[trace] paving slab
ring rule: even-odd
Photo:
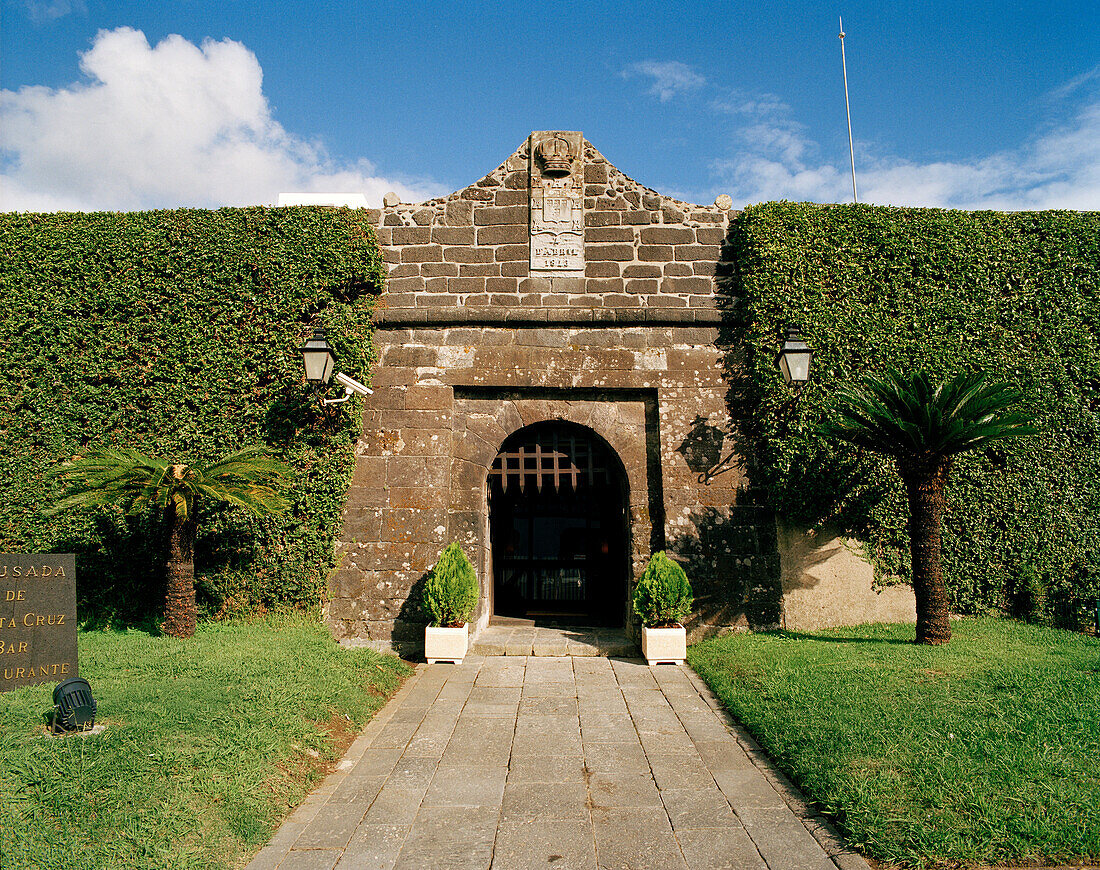
[[[332,870],[342,854],[341,850],[328,849],[324,850],[296,850],[289,852],[278,866],[281,870]]]
[[[512,742],[510,737],[488,746],[480,744],[479,739],[485,739],[485,733],[476,736],[470,735],[460,740],[453,738],[440,760],[440,764],[453,767],[471,764],[481,764],[490,765],[507,764],[512,755]]]
[[[717,829],[697,829],[677,831],[677,838],[688,866],[694,870],[705,868],[709,870],[769,870],[752,840],[740,825],[732,825]]]
[[[521,716],[532,714],[540,716],[551,715],[569,715],[576,718],[578,714],[578,707],[577,698],[570,696],[566,697],[551,695],[546,696],[526,696],[521,699],[519,710]]]
[[[695,752],[694,743],[681,726],[679,731],[656,732],[644,730],[639,723],[638,735],[647,756],[674,754],[690,755]]]
[[[458,806],[485,807],[499,807],[502,802],[505,784],[508,777],[507,766],[487,767],[482,764],[472,765],[439,766],[421,804],[425,807],[454,807]]]
[[[586,713],[581,715],[580,719],[582,740],[586,743],[590,742],[613,741],[620,738],[622,734],[627,733],[633,728],[633,723],[628,714],[624,711],[620,713]]]
[[[584,743],[585,763],[590,772],[597,773],[634,773],[651,774],[651,766],[637,738],[620,742]]]
[[[402,747],[393,747],[388,750],[382,747],[375,747],[369,752],[364,754],[349,771],[349,776],[361,776],[365,777],[382,776],[388,776],[404,752]]]
[[[372,748],[398,747],[403,749],[408,743],[419,726],[419,721],[391,721],[384,726],[372,742]]]
[[[715,787],[713,776],[698,754],[649,754],[648,759],[655,782],[660,790],[691,788],[700,789]]]
[[[318,813],[297,839],[294,848],[303,849],[344,849],[364,815],[366,805],[361,803],[338,803],[331,800],[323,812]]]
[[[422,665],[358,737],[334,773],[295,810],[247,870],[400,870],[435,868],[626,870],[735,867],[747,870],[868,870],[867,866],[806,803],[743,730],[726,716],[716,699],[687,666],[648,667],[641,659],[533,655],[468,656],[462,665]],[[534,645],[539,630],[511,629],[509,636],[521,635]],[[547,650],[560,651],[554,639],[543,637]]]
[[[588,791],[585,782],[508,782],[504,791],[501,818],[506,821],[536,823],[546,819],[571,820],[582,820],[588,817],[587,807]]]
[[[659,793],[674,830],[678,834],[683,831],[704,828],[721,828],[736,824],[737,820],[728,802],[716,787],[705,788],[665,789]]]
[[[818,842],[793,814],[781,814],[756,809],[739,812],[739,818],[771,870],[830,870],[834,865]]]
[[[631,807],[627,808],[594,808],[593,823],[599,870],[689,870],[666,813],[657,808]]]
[[[588,788],[589,802],[592,807],[662,807],[661,797],[652,776],[648,771],[643,773],[621,772],[617,771],[609,773],[591,772],[588,778]]]
[[[329,805],[334,806],[340,803],[347,803],[362,807],[369,806],[380,791],[386,780],[386,776],[362,776],[348,775],[333,793],[329,800]]]
[[[508,780],[515,783],[526,782],[549,783],[567,782],[584,783],[589,772],[581,755],[533,755],[513,757],[508,770]]]
[[[394,866],[394,870],[445,870],[449,868],[488,868],[492,861],[492,854],[498,825],[499,807],[423,807],[418,814],[407,836]]]
[[[576,755],[581,753],[582,745],[578,726],[578,731],[553,734],[533,732],[517,733],[512,746],[512,756],[529,755]]]
[[[403,788],[387,784],[380,791],[371,804],[363,819],[364,823],[375,825],[410,825],[416,816],[428,788]]]
[[[391,870],[397,859],[411,826],[361,824],[356,831],[336,866],[335,870]]]
[[[544,870],[549,867],[558,870],[598,870],[591,820],[579,820],[542,820],[538,825],[502,821],[497,832],[492,866],[512,870]]]

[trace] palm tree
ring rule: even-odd
[[[206,467],[173,463],[168,460],[153,458],[131,449],[102,449],[57,467],[50,474],[66,484],[59,501],[45,513],[52,514],[71,508],[121,503],[129,515],[152,509],[162,510],[168,530],[167,581],[163,631],[173,637],[188,638],[195,634],[197,612],[195,595],[193,548],[196,524],[196,504],[201,497],[242,507],[260,515],[283,512],[290,504],[275,488],[287,477],[291,469],[271,457],[260,447],[251,445]]]
[[[1000,439],[1035,434],[1029,414],[1009,409],[1020,402],[1023,396],[1008,384],[990,381],[980,374],[962,374],[937,385],[926,371],[907,374],[891,371],[884,378],[866,377],[860,386],[841,388],[832,417],[819,427],[821,434],[894,458],[908,496],[912,578],[917,610],[916,643],[941,644],[950,641],[949,602],[942,575],[941,552],[941,525],[945,502],[944,493],[953,457]]]

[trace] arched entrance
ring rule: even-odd
[[[494,587],[494,616],[527,619],[539,624],[622,626],[625,612],[625,584],[629,563],[627,520],[628,495],[625,472],[616,454],[591,430],[567,422],[539,423],[516,432],[505,441],[490,470],[488,492]]]

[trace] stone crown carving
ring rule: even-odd
[[[543,165],[543,175],[547,177],[563,177],[571,174],[571,163],[573,157],[569,143],[563,137],[554,137],[542,141],[537,147],[537,153]]]

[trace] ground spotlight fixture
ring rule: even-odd
[[[94,726],[97,705],[92,695],[89,683],[82,678],[76,677],[64,681],[56,686],[53,692],[54,709],[49,717],[50,730],[56,733],[62,733],[91,730]]]
[[[800,391],[809,379],[809,373],[813,352],[809,345],[803,339],[797,326],[791,325],[787,329],[786,337],[776,358],[776,363],[785,383],[789,386],[793,385],[796,391]]]

